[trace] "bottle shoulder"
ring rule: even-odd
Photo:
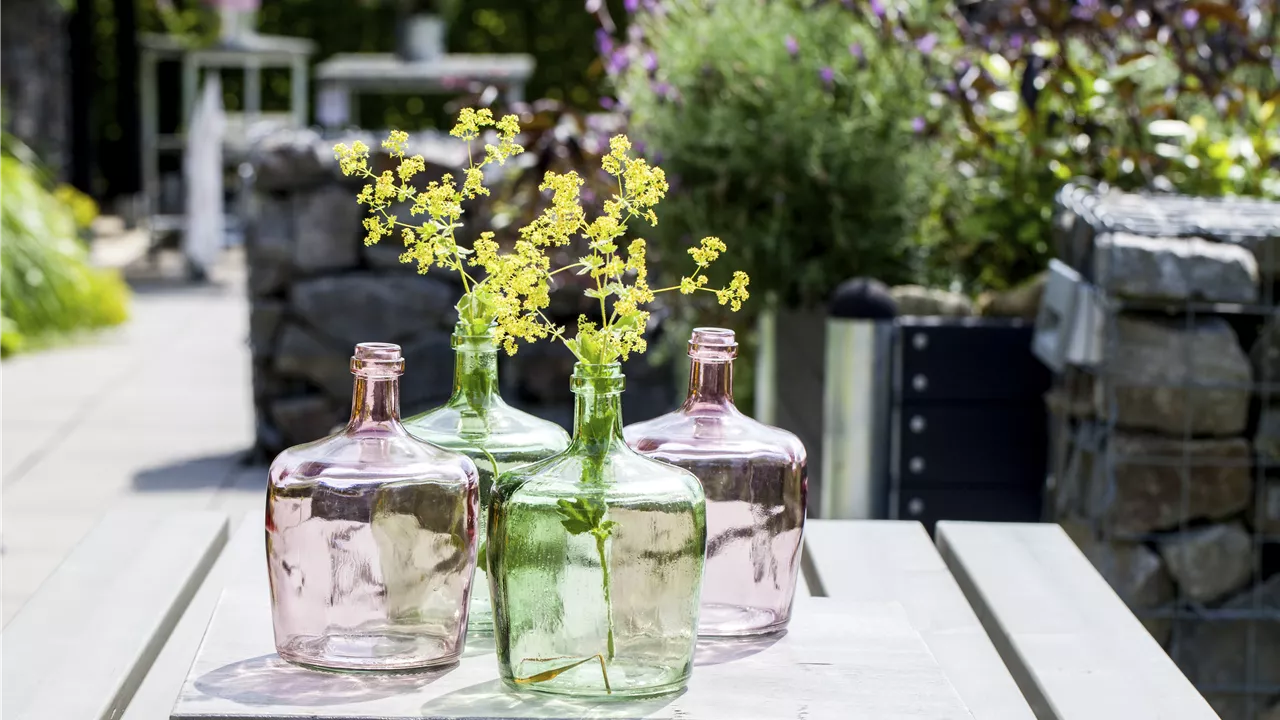
[[[428,479],[443,483],[473,484],[479,481],[476,466],[467,456],[418,439],[403,430],[350,433],[346,431],[312,442],[288,448],[274,458],[269,471],[269,482],[274,486],[321,483],[340,486],[361,485]]]
[[[607,455],[603,465],[594,465],[586,456],[571,451],[503,473],[497,480],[495,488],[507,498],[522,496],[569,497],[586,493],[602,495],[606,498],[651,497],[680,498],[696,501],[703,500],[703,489],[696,476],[684,469],[644,456],[628,448],[620,448]]]
[[[499,402],[489,407],[487,412],[481,416],[468,409],[444,405],[404,420],[405,427],[413,436],[440,446],[465,452],[481,446],[491,454],[525,454],[543,452],[550,454],[561,452],[570,445],[569,435],[558,425]]]
[[[752,454],[802,464],[806,462],[806,450],[797,436],[788,431],[762,423],[734,409],[730,412],[716,411],[687,412],[681,409],[653,419],[624,427],[624,435],[629,445],[642,454],[662,457],[669,454],[710,456]]]

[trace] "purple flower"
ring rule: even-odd
[[[639,0],[624,0],[624,8],[627,13],[634,13],[638,10],[639,6]]]
[[[1198,10],[1193,8],[1183,11],[1181,19],[1184,28],[1191,29],[1195,27],[1198,23],[1199,18],[1199,14]]]
[[[788,34],[785,39],[785,44],[788,54],[793,58],[797,56],[799,51],[799,47],[795,38]]]
[[[642,57],[642,66],[646,71],[651,73],[657,70],[658,64],[658,59],[655,53],[651,51],[648,51]]]
[[[604,96],[600,98],[600,105],[603,109],[608,110],[612,110],[615,106],[615,101],[612,97]]]
[[[930,54],[936,46],[938,41],[937,35],[934,33],[928,33],[916,41],[916,46],[919,51],[924,54]]]
[[[1071,15],[1077,19],[1090,20],[1094,18],[1100,8],[1100,0],[1077,0],[1077,4],[1071,11]]]
[[[1023,38],[1020,34],[1014,33],[1009,39],[1009,46],[1011,50],[1017,51],[1021,50],[1024,42]]]
[[[625,51],[620,49],[611,53],[608,57],[606,64],[606,71],[610,74],[617,74],[625,71],[629,64],[629,60]]]
[[[672,91],[672,87],[666,82],[659,81],[651,84],[651,90],[657,96],[665,98]]]
[[[819,72],[820,77],[825,86],[831,87],[834,79],[834,72],[832,68],[828,66],[825,66]]]
[[[883,18],[886,12],[886,8],[883,0],[870,0],[870,6],[873,13],[878,17]]]
[[[918,116],[912,119],[911,124],[912,129],[915,134],[919,134],[923,133],[926,127],[926,122],[924,118]]]
[[[859,43],[853,43],[848,46],[848,48],[850,55],[861,62],[864,58],[864,51],[862,45]]]
[[[612,53],[614,46],[612,36],[606,30],[600,28],[595,31],[596,44],[599,54],[603,56],[608,56]]]

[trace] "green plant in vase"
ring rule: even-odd
[[[643,239],[626,240],[630,221],[657,222],[655,207],[668,190],[663,171],[629,155],[630,142],[618,135],[601,165],[618,183],[601,216],[588,220],[578,198],[582,179],[574,173],[547,173],[541,188],[552,193],[552,205],[523,230],[513,252],[503,255],[478,247],[490,281],[507,291],[497,322],[507,335],[531,340],[546,337],[562,342],[577,358],[571,384],[575,397],[575,425],[571,446],[555,457],[502,474],[493,489],[487,539],[497,651],[502,678],[512,687],[582,697],[618,698],[660,695],[684,688],[691,672],[706,540],[705,503],[701,485],[691,473],[639,455],[628,447],[622,437],[621,397],[625,382],[620,362],[646,349],[647,306],[659,292],[714,292],[721,303],[737,309],[747,297],[747,275],[737,272],[726,287],[711,289],[704,271],[726,247],[718,238],[707,238],[690,251],[696,268],[672,288],[649,288]],[[586,294],[600,303],[598,319],[582,316],[572,338],[544,316],[551,279],[566,271],[589,276],[593,282]],[[578,241],[585,241],[588,252],[573,263],[552,270],[546,251]]]
[[[499,255],[492,233],[485,233],[469,248],[455,237],[464,213],[463,203],[489,193],[484,184],[484,168],[524,151],[515,141],[520,127],[514,115],[495,121],[489,111],[465,109],[451,133],[472,147],[488,127],[496,132],[498,143],[484,145],[484,156],[478,162],[473,155],[460,188],[449,174],[419,190],[411,182],[426,166],[421,156],[406,154],[408,135],[393,131],[383,146],[399,166],[376,175],[368,166],[368,147],[338,145],[335,150],[344,173],[371,179],[358,198],[371,212],[365,222],[368,245],[398,232],[406,247],[400,261],[416,264],[422,274],[434,267],[458,274],[464,291],[457,305],[458,320],[451,339],[455,354],[453,392],[443,405],[404,420],[405,427],[417,437],[471,457],[480,473],[480,545],[477,561],[478,576],[471,594],[468,630],[476,634],[493,631],[487,572],[487,549],[483,541],[490,493],[495,478],[502,472],[556,455],[569,445],[568,435],[557,425],[509,406],[499,394],[497,353],[500,343],[514,354],[517,341],[496,323],[501,307],[511,302],[490,278],[479,276],[480,257],[491,265]],[[405,222],[393,212],[398,203],[409,203],[410,218],[424,217],[417,223]]]

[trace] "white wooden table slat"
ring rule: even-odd
[[[1045,524],[940,522],[937,528],[938,548],[1041,720],[1128,720],[1134,718],[1158,718],[1170,720],[1216,720],[1217,715],[1058,525]]]
[[[913,626],[917,629],[976,720],[1031,720],[1033,713],[921,524],[911,521],[854,521],[808,520],[805,531],[805,568],[813,593],[841,600],[874,601],[896,600],[903,605]]]
[[[397,720],[410,718],[511,720],[531,718],[650,718],[670,720],[844,720],[855,717],[883,720],[967,720],[972,717],[897,603],[847,603],[821,598],[799,599],[789,631],[780,637],[700,643],[693,678],[684,694],[634,702],[582,702],[509,691],[499,680],[492,644],[472,642],[460,664],[443,670],[410,675],[340,675],[307,670],[284,663],[274,653],[267,595],[229,591],[222,599],[171,720],[272,720],[305,718],[355,720]]]
[[[122,720],[156,720],[167,717],[172,709],[191,666],[218,601],[225,589],[269,593],[265,559],[265,547],[262,508],[245,513],[235,527],[234,534],[189,605],[127,707]]]
[[[95,720],[118,717],[226,541],[226,515],[208,511],[161,514],[135,511],[112,511],[87,535],[0,634],[5,660],[3,671],[3,717],[7,720]]]

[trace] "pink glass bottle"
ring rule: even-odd
[[[807,492],[806,452],[794,434],[758,422],[740,412],[732,401],[732,368],[737,346],[731,329],[696,328],[689,343],[691,370],[688,398],[677,411],[624,428],[627,442],[642,454],[687,469],[701,480],[706,497],[707,541],[699,630],[701,636],[738,636],[764,634],[782,630],[788,624],[799,568]]]
[[[470,459],[414,438],[400,424],[398,379],[404,367],[399,346],[381,343],[358,344],[350,365],[355,378],[351,419],[340,433],[283,451],[270,467],[266,519],[267,553],[276,646],[281,658],[303,665],[335,670],[400,670],[455,662],[463,650],[469,597],[477,547],[478,475]]]

